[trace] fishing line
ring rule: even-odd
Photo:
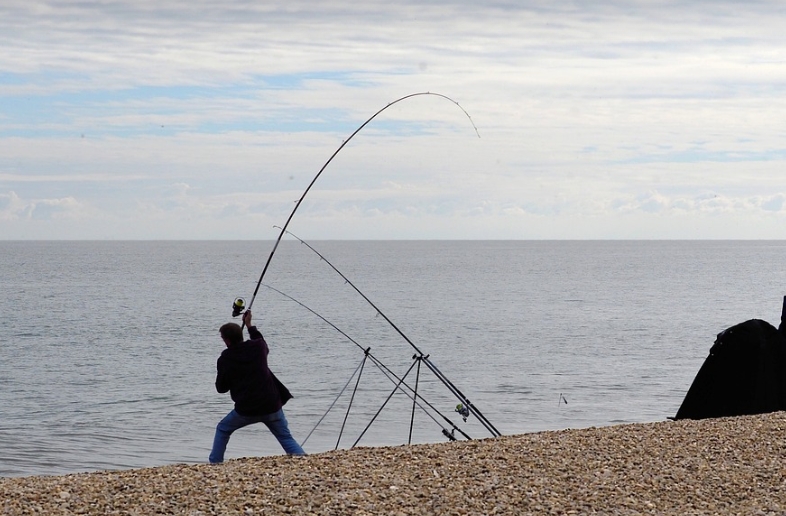
[[[372,418],[371,420],[351,447],[353,448],[357,445],[387,404],[395,393],[399,388],[401,384],[411,371],[415,365],[414,361],[397,385],[396,385],[382,405]]]
[[[294,302],[322,320],[362,350],[366,356],[370,359],[391,382],[394,383],[402,381],[394,372],[378,359],[370,352],[371,347],[365,348],[354,339],[322,315],[300,301],[289,295],[267,284],[262,285]],[[445,416],[427,400],[421,396],[417,395],[414,399],[418,398],[432,410],[442,417],[447,423],[457,429],[456,425]],[[401,383],[410,391],[415,392],[415,390],[405,382]],[[401,390],[412,399],[414,398],[408,392]],[[428,411],[423,407],[419,405],[422,410],[428,414]]]
[[[329,266],[368,303],[381,316],[387,321],[390,325],[420,356],[422,360],[426,365],[448,389],[451,393],[459,399],[464,407],[477,417],[477,418],[493,436],[497,437],[502,435],[486,417],[472,403],[437,367],[430,359],[428,355],[424,355],[420,349],[397,327],[390,318],[386,315],[348,278],[323,255],[317,250],[305,241],[290,231],[284,229],[283,231],[296,239],[311,250],[318,256]]]
[[[324,414],[318,421],[311,431],[308,434],[304,440],[300,444],[302,448],[305,444],[313,433],[322,422],[328,414],[334,407],[349,385],[351,381],[355,376],[363,367],[367,359],[367,355],[364,355],[363,359],[349,378],[344,386],[341,390],[336,398]]]
[[[349,415],[358,389],[360,384],[360,376],[359,374],[350,399],[339,433],[334,450],[337,450],[344,432]],[[369,354],[368,352],[364,354],[364,362],[368,358]],[[361,375],[362,373],[362,367],[361,369]]]
[[[340,151],[344,148],[349,141],[376,117],[391,106],[410,98],[418,96],[433,96],[445,99],[456,105],[467,116],[479,139],[480,137],[478,130],[469,114],[458,102],[447,96],[439,93],[431,92],[418,92],[401,97],[391,102],[379,110],[370,117],[362,124],[345,140],[342,143],[324,164],[309,184],[297,202],[282,228],[268,257],[250,301],[248,305],[248,310],[252,306],[264,277],[274,255],[281,241],[290,222],[306,196],[314,184],[326,168]]]
[[[412,407],[410,426],[409,433],[408,444],[411,444],[412,435],[414,424],[415,409],[415,405],[413,402],[413,409]],[[417,369],[415,385],[414,392],[417,397],[417,392],[419,384],[420,373],[421,365],[420,360],[418,360],[418,365]]]
[[[400,378],[389,368],[372,354],[370,352],[371,347],[365,348],[337,326],[313,309],[291,296],[267,284],[261,284],[267,288],[287,298],[312,313],[337,331],[351,342],[364,351],[364,360],[361,365],[365,363],[366,358],[371,359],[372,363],[384,374],[387,379],[393,383],[436,424],[441,428],[443,435],[455,441],[454,433],[457,429],[466,439],[471,440],[470,436],[461,429],[438,409],[404,381],[404,377]],[[453,429],[450,433],[444,428],[431,412],[424,407],[421,402],[439,416]],[[345,424],[352,403],[351,399],[344,421]],[[414,396],[400,387],[402,385],[413,392]],[[347,386],[355,374],[354,372],[347,383]],[[317,427],[327,414],[317,423]],[[316,429],[316,425],[309,435]],[[355,393],[353,391],[352,400]],[[345,386],[342,392],[347,388]]]

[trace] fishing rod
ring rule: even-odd
[[[366,358],[370,359],[374,364],[392,383],[397,384],[393,391],[400,390],[413,401],[413,411],[415,405],[419,408],[441,428],[443,434],[451,440],[456,440],[454,436],[456,430],[467,439],[471,441],[471,437],[421,395],[404,381],[406,375],[399,377],[389,368],[371,353],[370,348],[365,348],[336,325],[304,303],[278,289],[267,284],[261,284],[267,288],[294,302],[322,320],[363,351]],[[424,404],[442,418],[452,429],[449,433],[437,420],[420,402]],[[326,412],[311,432],[309,437],[327,414]],[[401,388],[401,384],[414,394],[412,394]],[[337,399],[328,410],[329,413]],[[346,387],[346,385],[339,395],[339,398]],[[357,371],[352,376],[356,375]]]
[[[494,426],[470,401],[436,366],[406,335],[348,278],[323,255],[317,250],[298,236],[287,230],[282,230],[286,233],[290,235],[307,247],[323,260],[330,267],[365,300],[369,303],[372,308],[389,323],[394,330],[417,352],[423,362],[451,392],[461,402],[455,411],[460,412],[465,409],[475,415],[479,420],[493,436],[497,437],[503,435]]]
[[[325,257],[317,250],[305,241],[290,231],[284,230],[286,234],[288,234],[296,239],[316,254],[329,266],[367,302],[389,325],[420,355],[425,355],[398,327],[397,327],[394,322],[387,317],[383,312],[338,269]],[[278,226],[274,226],[274,228],[278,228]]]
[[[379,110],[370,117],[362,124],[345,140],[342,143],[324,164],[312,180],[296,203],[294,208],[290,214],[282,228],[268,257],[260,276],[248,306],[249,310],[253,304],[268,268],[290,222],[306,196],[319,177],[336,156],[346,145],[352,138],[381,113],[390,107],[409,98],[420,96],[433,96],[445,99],[455,104],[466,115],[473,127],[479,139],[480,137],[478,130],[469,114],[458,102],[447,96],[439,93],[431,92],[419,92],[403,96],[391,102]],[[233,304],[233,316],[235,317],[241,313],[245,307],[245,301],[241,298],[237,298]]]

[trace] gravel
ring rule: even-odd
[[[342,450],[301,457],[277,456],[231,460],[221,465],[174,465],[144,469],[0,479],[0,514],[116,514],[129,515],[174,514],[184,515],[277,514],[372,515],[381,514],[466,515],[507,514],[624,514],[707,514],[786,515],[786,412],[698,421],[672,421],[534,433],[479,440],[420,445]]]

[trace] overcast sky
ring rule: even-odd
[[[369,117],[395,99],[416,92],[435,92],[451,97],[417,96],[393,105],[360,131],[326,168],[293,218],[290,229],[305,239],[690,239],[786,238],[786,10],[781,2],[465,1],[330,2],[326,1],[195,0],[73,1],[5,0],[0,4],[0,239],[274,239],[306,186],[341,143]]]

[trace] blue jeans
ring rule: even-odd
[[[219,463],[223,462],[226,448],[231,435],[234,431],[254,423],[264,423],[279,442],[288,455],[305,455],[304,451],[291,435],[283,409],[274,413],[256,416],[243,416],[232,410],[217,424],[212,450],[209,457],[210,463]]]

